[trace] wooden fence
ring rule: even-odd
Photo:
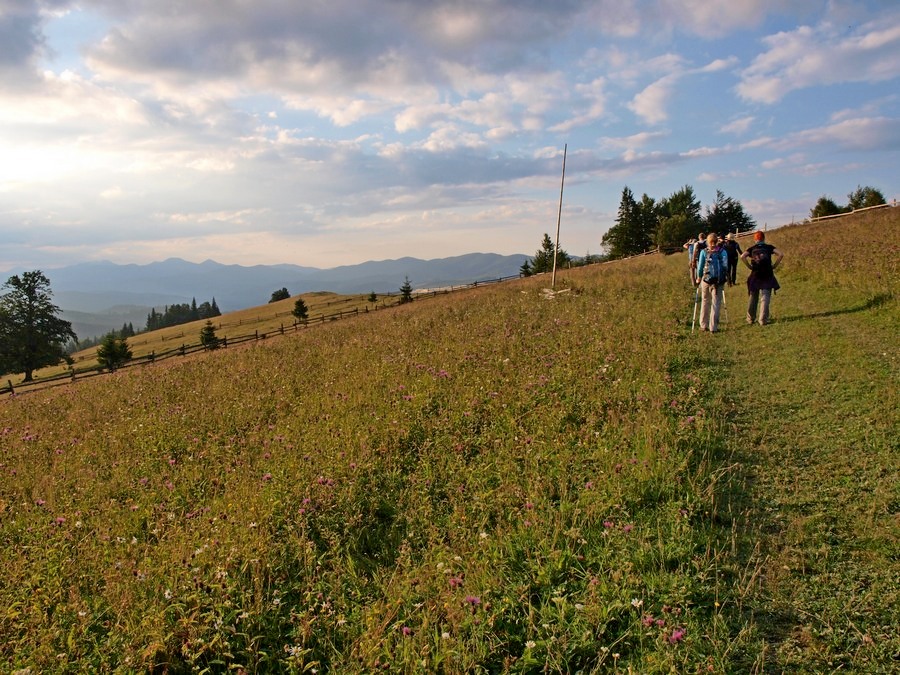
[[[303,321],[294,320],[292,324],[264,332],[259,331],[230,337],[226,335],[219,338],[219,347],[224,348],[251,341],[259,341],[275,335],[282,335],[317,325],[349,318],[375,311],[396,307],[400,304],[400,293],[383,293],[379,296],[391,298],[389,302],[374,305],[371,311],[368,306],[363,309],[342,310],[329,314],[320,314]],[[16,384],[9,380],[0,390],[0,394],[19,395],[42,389],[70,384],[76,381],[110,373],[98,365],[86,368],[72,367],[68,372],[59,375]],[[190,344],[183,342],[179,346],[133,358],[117,369],[125,369],[154,363],[171,358],[185,356],[210,349],[199,342]],[[413,292],[414,299],[432,298],[457,291],[480,287],[520,278],[520,274],[437,289]],[[254,323],[249,319],[243,319],[236,322],[219,322],[217,330]],[[290,311],[275,313],[275,317],[293,315]],[[185,337],[183,331],[180,335],[167,337],[169,341]],[[131,345],[147,344],[147,340],[138,342],[128,339]],[[270,315],[256,318],[256,323],[272,317]],[[326,306],[340,301],[328,301]]]

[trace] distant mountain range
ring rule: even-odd
[[[138,331],[145,326],[147,316],[153,306],[159,309],[167,305],[215,300],[223,313],[266,304],[274,291],[287,288],[291,295],[317,291],[330,291],[343,294],[397,292],[407,276],[414,289],[441,287],[514,276],[530,256],[522,254],[508,255],[474,253],[442,259],[424,260],[409,257],[324,269],[285,264],[246,266],[221,264],[210,260],[196,264],[175,258],[144,265],[96,262],[43,271],[50,281],[54,301],[61,309],[63,318],[71,322],[80,339],[99,336],[130,322]]]

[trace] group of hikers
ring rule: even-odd
[[[754,234],[754,244],[743,252],[734,234],[730,233],[723,237],[713,233],[706,235],[701,232],[696,239],[689,240],[683,247],[688,253],[691,282],[697,289],[695,297],[695,317],[698,296],[700,301],[700,330],[714,333],[718,331],[720,310],[724,302],[724,289],[726,285],[734,286],[736,282],[738,260],[742,261],[750,271],[747,281],[749,299],[746,318],[747,323],[765,325],[769,322],[769,310],[772,293],[780,288],[774,272],[784,256],[781,252],[765,241],[765,232],[757,230]]]

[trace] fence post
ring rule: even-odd
[[[258,340],[259,340],[259,334],[258,330],[259,329],[255,330],[255,339]]]
[[[183,343],[180,348],[180,350],[181,356],[185,356],[186,352],[186,348],[184,343]]]
[[[285,324],[281,323],[280,328],[280,332],[283,336],[284,332],[284,325]]]
[[[227,336],[223,336],[223,337],[221,340],[223,347],[227,347]]]
[[[11,380],[8,380],[8,387],[10,395],[14,395],[14,388],[12,383]]]
[[[149,355],[149,360],[151,363],[155,361],[155,350],[151,350],[150,354]]]

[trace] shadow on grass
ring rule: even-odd
[[[857,313],[886,305],[889,301],[893,300],[893,294],[889,293],[881,293],[873,296],[863,303],[857,306],[814,313],[788,316],[778,319],[777,323],[783,323],[814,319],[824,318],[833,316]]]

